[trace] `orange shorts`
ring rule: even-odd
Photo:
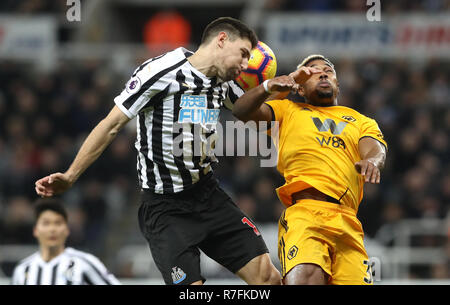
[[[345,284],[356,285],[373,284],[372,271],[369,263],[369,259],[364,247],[363,240],[364,235],[361,224],[357,218],[354,210],[348,207],[328,202],[306,199],[298,201],[284,211],[279,221],[278,246],[278,254],[281,265],[283,278],[294,266],[304,263],[318,264],[329,276],[329,284]]]

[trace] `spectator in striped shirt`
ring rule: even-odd
[[[106,268],[102,262],[93,255],[65,246],[66,241],[70,233],[68,225],[67,213],[61,204],[55,199],[45,199],[39,201],[35,207],[35,212],[36,220],[33,232],[34,237],[38,240],[39,246],[39,251],[24,259],[15,267],[11,283],[13,285],[119,285],[120,283]]]

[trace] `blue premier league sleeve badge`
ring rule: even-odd
[[[126,90],[129,94],[133,94],[137,92],[138,92],[141,87],[141,82],[138,76],[135,77],[131,78],[127,84],[126,85]]]

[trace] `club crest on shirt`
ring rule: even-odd
[[[133,94],[137,92],[138,92],[141,87],[141,82],[139,78],[139,77],[135,76],[137,77],[132,77],[126,85],[126,90],[129,94]]]
[[[73,280],[74,272],[74,268],[75,262],[73,261],[72,260],[68,266],[67,270],[64,272],[64,276],[68,281],[72,281]]]
[[[342,118],[351,122],[355,122],[356,120],[354,117],[345,115],[343,116],[342,117]]]

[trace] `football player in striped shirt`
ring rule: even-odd
[[[36,222],[33,231],[34,237],[38,240],[39,246],[39,251],[24,259],[15,267],[12,278],[11,284],[16,285],[119,285],[120,283],[106,268],[100,260],[91,254],[84,252],[65,246],[66,241],[70,233],[68,225],[67,213],[63,207],[57,200],[51,199],[45,199],[38,202],[35,207]]]
[[[225,108],[231,109],[232,105],[244,92],[234,80],[247,67],[251,51],[257,44],[258,40],[255,33],[242,22],[231,17],[222,17],[213,21],[205,28],[199,48],[194,53],[181,47],[146,61],[135,70],[124,89],[114,100],[115,104],[108,116],[97,125],[86,139],[68,170],[63,173],[55,173],[38,180],[35,188],[38,196],[49,197],[66,191],[100,155],[123,127],[133,118],[137,118],[137,138],[135,144],[137,152],[137,169],[141,193],[141,206],[138,213],[140,229],[149,244],[152,256],[166,284],[202,284],[205,280],[200,271],[200,250],[249,284],[281,284],[281,276],[271,261],[267,247],[259,231],[250,218],[243,213],[226,193],[222,190],[213,174],[213,165],[218,162],[213,149],[217,136],[219,112]]]

